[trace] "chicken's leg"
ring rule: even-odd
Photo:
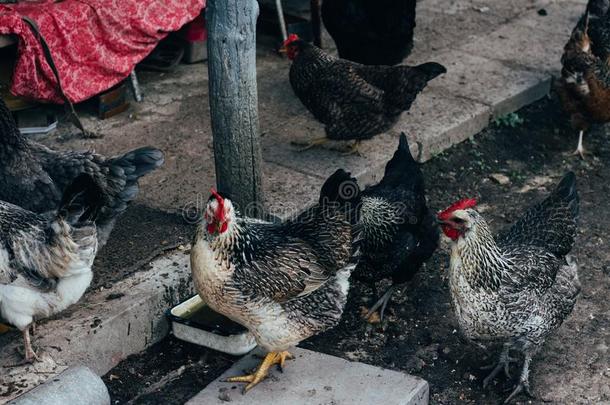
[[[300,141],[292,141],[291,144],[298,146],[302,146],[304,147],[298,149],[297,151],[301,152],[326,143],[329,139],[326,137],[319,137],[319,138],[312,139],[314,140],[304,142]]]
[[[227,382],[245,382],[249,383],[244,389],[244,393],[247,392],[260,382],[268,375],[270,367],[277,363],[282,371],[284,367],[286,359],[290,359],[295,358],[289,352],[285,351],[281,352],[269,352],[254,373],[242,376],[230,377],[225,380]]]
[[[573,155],[578,155],[582,158],[581,159],[585,160],[585,156],[586,152],[583,146],[583,138],[584,132],[582,129],[579,133],[579,138],[577,148],[573,153]]]
[[[526,351],[522,370],[519,381],[519,383],[510,395],[505,401],[505,404],[509,403],[512,399],[522,392],[525,392],[528,396],[533,397],[529,385],[529,368],[532,358],[532,354]]]
[[[30,334],[30,329],[31,325],[29,325],[22,331],[24,342],[24,359],[17,363],[5,366],[6,367],[17,367],[22,366],[26,364],[30,364],[36,361],[40,361],[32,346]]]
[[[378,318],[372,315],[381,307],[379,318],[379,322],[383,321],[384,313],[387,305],[390,300],[395,287],[395,285],[391,285],[382,296],[371,308],[366,315],[365,318],[367,321],[372,323],[370,319],[374,319]]]
[[[35,361],[39,361],[39,359],[32,346],[30,334],[30,327],[32,326],[28,326],[23,332],[24,341],[25,349],[25,362],[30,363],[34,362]]]
[[[356,140],[351,146],[349,146],[343,150],[343,155],[347,156],[350,155],[354,155],[361,156],[359,149],[361,142],[360,140]]]
[[[500,355],[498,363],[494,365],[484,367],[481,369],[492,369],[492,371],[483,381],[483,387],[486,388],[491,381],[496,377],[499,372],[503,369],[506,376],[510,378],[509,370],[510,362],[514,362],[518,360],[510,357],[510,350],[511,346],[510,343],[506,343],[503,345],[503,349]]]

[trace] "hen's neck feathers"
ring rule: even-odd
[[[462,265],[458,271],[462,272],[472,288],[481,288],[491,290],[497,290],[500,286],[500,281],[503,275],[510,267],[508,261],[497,244],[485,220],[477,213],[473,211],[475,220],[471,228],[464,236],[459,238],[453,245],[452,255],[458,255]]]

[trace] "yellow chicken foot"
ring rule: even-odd
[[[343,155],[347,156],[352,155],[362,156],[359,150],[361,144],[361,140],[357,140],[350,146],[345,149]]]
[[[393,284],[388,289],[383,295],[373,306],[364,317],[367,322],[372,323],[378,323],[383,321],[385,309],[390,299],[395,287]],[[381,307],[380,311],[379,316],[376,315],[376,311]]]
[[[281,352],[270,352],[265,357],[254,373],[247,375],[226,378],[225,382],[240,382],[249,383],[244,389],[244,393],[246,393],[265,378],[267,377],[270,367],[277,364],[282,371],[284,369],[286,359],[294,359],[293,355],[286,351]]]
[[[296,150],[300,152],[305,151],[312,148],[316,146],[322,145],[328,142],[328,138],[324,137],[320,137],[312,140],[303,142],[301,141],[292,141],[291,143],[292,145],[301,146],[305,146]]]
[[[586,160],[585,156],[588,152],[584,150],[583,143],[583,139],[584,131],[581,130],[579,133],[579,138],[577,148],[572,154],[572,155],[576,155],[580,156],[582,160]]]

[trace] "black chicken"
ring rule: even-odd
[[[284,44],[283,50],[293,62],[290,71],[290,82],[296,95],[312,114],[326,126],[326,137],[320,138],[308,143],[306,149],[325,142],[329,139],[342,141],[357,140],[351,151],[356,153],[359,142],[389,130],[398,120],[402,112],[408,110],[418,94],[424,89],[429,81],[447,71],[442,65],[432,62],[414,66],[368,66],[333,57],[320,49],[300,39],[297,35],[291,34]]]
[[[82,152],[69,151],[65,152],[55,151],[43,145],[24,138],[19,131],[10,112],[4,102],[0,99],[0,199],[37,213],[55,212],[58,208],[64,191],[79,175],[86,174],[92,177],[102,192],[103,204],[97,217],[96,223],[100,248],[105,244],[117,218],[125,211],[128,205],[137,195],[139,190],[138,179],[162,165],[164,161],[163,153],[158,149],[146,147],[131,151],[120,157],[107,158],[90,151]]]
[[[357,215],[356,220],[362,232],[361,259],[352,275],[356,280],[367,283],[376,291],[375,283],[384,279],[392,279],[392,284],[370,310],[366,318],[371,319],[371,315],[381,307],[380,317],[382,321],[385,309],[396,286],[410,281],[425,261],[429,259],[438,246],[439,233],[434,213],[429,210],[426,204],[424,180],[419,164],[412,157],[406,137],[404,133],[400,136],[399,146],[391,160],[387,163],[384,176],[378,184],[368,187],[360,193],[357,203]],[[348,189],[344,194],[351,194]]]
[[[394,65],[400,63],[411,52],[413,45],[413,35],[416,24],[416,0],[382,0],[378,1],[364,0],[323,0],[321,12],[324,25],[334,40],[341,58],[367,65]]]

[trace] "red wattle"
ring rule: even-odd
[[[460,235],[459,231],[453,228],[448,225],[442,225],[442,229],[444,234],[449,238],[454,241],[458,239]]]

